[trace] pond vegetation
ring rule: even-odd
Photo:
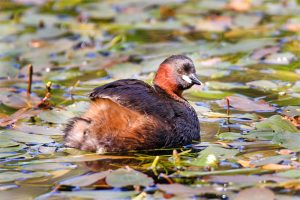
[[[300,121],[300,37],[300,6],[297,1],[245,0],[163,0],[109,0],[105,1],[87,0],[6,0],[0,2],[0,191],[1,199],[157,199],[265,199],[299,199],[300,169],[300,133],[298,129]],[[178,149],[167,149],[104,154],[100,155],[64,147],[62,141],[64,124],[71,118],[85,111],[89,103],[87,95],[95,87],[121,78],[137,78],[150,83],[159,64],[168,56],[174,54],[185,54],[193,59],[199,76],[205,86],[192,88],[184,94],[197,111],[201,126],[202,142]]]

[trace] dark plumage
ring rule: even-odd
[[[90,95],[92,102],[87,112],[81,116],[72,119],[67,125],[65,129],[65,145],[71,147],[78,148],[84,150],[103,152],[106,151],[123,151],[143,149],[150,149],[166,147],[176,147],[189,144],[194,140],[200,140],[200,129],[198,119],[195,111],[192,107],[182,96],[182,91],[189,88],[194,84],[201,84],[195,75],[195,69],[193,63],[188,57],[181,55],[168,57],[160,66],[154,80],[154,85],[151,86],[142,81],[134,79],[126,79],[120,80],[95,88]]]

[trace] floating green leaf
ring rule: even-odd
[[[142,173],[129,168],[125,169],[121,168],[112,172],[107,175],[106,180],[107,184],[108,184],[114,187],[122,187],[134,185],[146,186],[149,186],[153,184],[153,179]]]

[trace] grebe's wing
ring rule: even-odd
[[[135,79],[124,79],[116,81],[98,87],[93,90],[89,97],[93,101],[100,98],[106,98],[111,100],[123,106],[145,114],[158,116],[167,119],[174,117],[174,113],[173,110],[172,105],[168,103],[167,99],[157,93],[153,87],[146,83],[142,81]]]

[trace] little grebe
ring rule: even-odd
[[[65,129],[65,145],[71,147],[89,151],[105,152],[134,150],[177,147],[184,145],[191,144],[193,140],[200,141],[200,128],[198,119],[195,111],[188,101],[182,97],[182,92],[195,84],[200,85],[201,83],[196,77],[194,64],[190,58],[182,55],[173,55],[162,62],[155,76],[153,87],[142,81],[134,79],[126,79],[115,81],[105,85],[95,88],[90,95],[91,104],[88,110],[80,117],[73,118],[67,125]]]

